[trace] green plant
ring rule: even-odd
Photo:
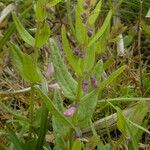
[[[93,0],[89,5],[89,1],[78,0],[75,10],[75,25],[73,25],[70,9],[69,7],[70,1],[67,2],[67,12],[70,28],[69,30],[64,24],[61,28],[61,35],[63,52],[58,48],[60,47],[53,36],[50,39],[51,31],[47,19],[48,17],[47,8],[54,6],[62,0],[54,0],[49,2],[48,0],[38,0],[36,4],[35,15],[36,13],[36,31],[33,37],[25,28],[18,17],[13,13],[12,15],[14,23],[19,35],[26,44],[33,49],[33,53],[30,55],[22,51],[18,45],[13,42],[8,42],[8,44],[16,69],[24,80],[29,83],[31,87],[29,109],[29,119],[15,113],[1,102],[2,107],[16,118],[21,125],[21,128],[26,128],[19,134],[15,133],[10,127],[7,127],[8,135],[13,144],[13,149],[33,149],[38,150],[45,149],[50,150],[51,148],[45,138],[49,128],[49,120],[51,120],[55,142],[54,149],[59,150],[68,150],[95,149],[96,145],[100,149],[109,149],[117,147],[112,141],[108,127],[107,129],[107,134],[109,138],[109,144],[103,143],[96,132],[97,132],[92,122],[93,115],[99,100],[102,96],[105,89],[116,83],[116,79],[127,69],[127,65],[119,66],[115,71],[111,71],[107,76],[104,76],[105,72],[113,61],[114,60],[113,56],[104,63],[104,60],[95,58],[98,54],[100,56],[104,53],[107,41],[105,40],[108,36],[111,24],[111,19],[115,10],[113,8],[109,10],[101,26],[97,29],[95,26],[102,4],[102,0],[97,2]],[[129,143],[129,148],[137,149],[139,140],[141,137],[143,131],[150,134],[148,130],[141,126],[143,119],[148,112],[147,107],[140,113],[145,104],[144,102],[139,103],[132,116],[128,118],[125,117],[120,108],[109,102],[108,104],[117,111],[118,117],[117,125],[122,134],[118,142],[122,142],[119,146],[124,144],[125,136],[130,136],[132,142]],[[50,78],[58,84],[60,89],[53,89],[49,94],[47,76],[43,75],[41,67],[42,62],[39,61],[40,51],[47,43],[50,48],[50,52],[48,60],[52,62],[54,69],[54,76]],[[82,129],[91,126],[93,136],[90,140],[89,144],[85,144],[82,140]],[[35,111],[36,93],[40,99],[41,105],[37,112]],[[63,97],[68,101],[69,105],[64,107]],[[21,133],[28,133],[26,140]],[[40,117],[40,121],[36,121],[36,116]],[[137,120],[138,116],[135,115],[140,115],[141,120]],[[66,64],[64,60],[64,58],[68,59]],[[115,101],[113,98],[107,101]],[[106,102],[101,99],[100,103]],[[1,42],[0,47],[5,43]],[[134,131],[133,127],[137,127]],[[133,137],[137,134],[137,138]],[[121,101],[122,99],[115,100]],[[130,100],[133,101],[132,97]]]

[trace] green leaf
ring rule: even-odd
[[[91,73],[93,75],[94,75],[98,82],[101,81],[101,77],[103,70],[103,61],[101,60],[99,60],[94,67]]]
[[[125,65],[121,67],[117,70],[112,73],[106,80],[101,83],[98,89],[98,92],[100,92],[106,87],[113,81],[125,70],[127,66]]]
[[[30,150],[28,149],[33,150],[35,149],[36,141],[35,139],[29,139],[31,140],[27,140],[23,145],[23,150]],[[36,148],[36,150],[37,150],[37,149]]]
[[[89,47],[97,41],[103,34],[107,28],[110,23],[110,22],[113,12],[114,11],[110,10],[106,17],[104,22],[102,26],[101,27],[97,32],[92,38],[89,43],[88,46]]]
[[[75,97],[77,86],[77,82],[73,79],[71,75],[68,71],[67,68],[64,63],[60,55],[60,53],[58,47],[56,45],[55,41],[51,39],[50,40],[50,45],[52,52],[51,50],[51,55],[54,67],[56,80],[57,80],[62,89],[65,96],[71,99],[75,99]]]
[[[12,15],[13,17],[14,22],[16,26],[18,32],[23,40],[28,44],[33,47],[34,47],[35,43],[35,39],[27,32],[19,20],[17,16],[13,13]]]
[[[62,123],[68,127],[75,129],[74,125],[58,110],[50,98],[44,93],[42,91],[40,88],[36,87],[37,92],[41,99],[45,104],[48,109],[52,115],[53,115]]]
[[[0,43],[0,53],[3,49],[2,48],[8,40],[15,30],[15,23],[14,22],[10,25],[9,26],[5,33],[4,32],[4,36],[1,38]],[[26,9],[25,10],[19,17],[20,19],[24,18],[25,14],[28,13],[29,10],[31,10],[32,6],[30,6]]]
[[[89,72],[92,68],[95,62],[95,45],[91,45],[93,46],[87,48],[87,52],[86,57],[82,60],[84,61],[83,64],[84,62],[84,66],[83,70],[87,72]]]
[[[63,137],[65,137],[67,132],[68,128],[54,116],[52,118],[52,122],[53,130],[55,138],[55,148],[53,149],[58,150],[56,149],[62,150],[66,149],[65,146],[66,146],[66,142],[65,142]],[[54,95],[54,103],[57,109],[62,113],[63,113],[64,109],[63,104],[63,100],[61,99],[60,92],[57,90],[55,90]]]
[[[78,106],[77,111],[77,119],[79,124],[78,126],[82,127],[86,127],[88,123],[92,117],[93,114],[98,100],[98,93],[97,91],[93,91],[89,93],[82,97]]]
[[[130,134],[133,147],[134,147],[134,150],[138,149],[138,144],[135,137],[134,136],[134,132],[131,127],[129,123],[128,124],[127,120],[123,114],[120,108],[119,107],[115,107],[115,108],[117,111],[117,118],[118,116],[117,124],[120,131],[126,136],[128,135],[128,132]]]
[[[83,147],[83,145],[81,141],[80,140],[76,140],[73,144],[72,150],[81,150]]]
[[[52,7],[56,5],[63,0],[50,0],[52,1],[47,4],[48,7]]]
[[[20,73],[21,75],[24,79],[24,80],[34,82],[32,83],[36,83],[38,82],[43,78],[41,73],[39,69],[36,64],[33,63],[33,59],[28,54],[24,53],[15,45],[11,43],[10,44],[11,51],[13,58],[13,59],[15,63],[16,67]]]
[[[43,26],[42,24],[42,27],[41,27],[38,35],[37,36],[36,43],[35,41],[35,46],[39,48],[43,46],[48,40],[50,36],[50,28],[48,23],[46,21]]]
[[[110,28],[111,26],[110,26],[110,22],[106,29],[100,38],[99,38],[99,40],[96,42],[97,43],[97,46],[96,46],[97,47],[97,51],[99,54],[103,54],[105,51],[107,47],[106,46],[107,46],[107,41],[110,33]],[[97,47],[98,46],[98,47]]]
[[[19,140],[17,136],[13,130],[8,127],[7,128],[8,134],[10,139],[12,142],[14,146],[15,150],[23,150],[22,145]]]
[[[83,0],[78,0],[78,1],[75,12],[75,27],[76,35],[78,42],[78,43],[83,44],[85,44],[87,40],[87,32],[86,25],[82,23],[82,19],[81,15],[83,12],[83,6],[82,8],[83,4]]]
[[[62,27],[62,38],[63,48],[65,52],[65,54],[69,62],[75,71],[78,75],[81,75],[81,69],[77,58],[75,58],[75,55],[74,57],[73,52],[71,48],[70,47],[66,34],[66,30],[64,24]]]
[[[127,134],[126,127],[126,123],[123,115],[121,111],[117,111],[117,126],[118,128],[121,132],[122,133],[126,136]]]
[[[102,2],[102,0],[100,0],[97,4],[95,8],[91,13],[90,17],[89,18],[89,22],[91,26],[94,26],[94,24],[101,10]]]
[[[48,0],[38,0],[36,4],[36,17],[38,20],[42,22],[42,20],[43,22],[46,17],[47,15],[46,9],[46,5]]]

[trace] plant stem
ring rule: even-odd
[[[46,104],[43,104],[42,109],[41,119],[40,123],[40,127],[39,131],[38,138],[35,150],[41,150],[43,147],[44,142],[46,133],[47,132],[48,120],[48,110],[45,105]]]
[[[82,92],[82,77],[80,75],[78,78],[78,83],[77,92],[77,96],[76,101],[78,102],[81,96]]]
[[[143,1],[141,0],[140,3],[140,10],[139,15],[138,30],[138,45],[139,59],[140,59],[139,64],[140,79],[141,96],[143,97],[144,93],[144,86],[143,79],[142,66],[142,62],[141,47],[141,26],[142,12],[142,7]]]
[[[29,106],[30,112],[30,133],[29,134],[31,139],[32,134],[32,130],[33,120],[34,106],[34,86],[35,85],[31,84],[31,88],[30,101],[30,108]]]

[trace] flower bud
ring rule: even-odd
[[[87,18],[87,16],[85,12],[84,11],[81,15],[82,19]]]
[[[48,84],[48,88],[51,90],[56,89],[60,89],[60,86],[56,83],[52,84]]]
[[[80,54],[79,54],[81,58],[84,58],[86,56],[86,52],[84,51],[80,51]]]
[[[83,80],[82,84],[82,88],[84,92],[87,92],[88,90],[88,82],[85,80]]]
[[[103,62],[106,62],[107,59],[106,55],[102,55],[101,58]]]
[[[87,34],[90,38],[93,34],[93,30],[90,28],[88,28],[87,33]]]
[[[48,64],[46,74],[45,72],[45,77],[48,79],[51,75],[52,77],[53,72],[54,74],[54,69],[52,63],[50,64]]]
[[[82,19],[82,23],[85,24],[87,20],[87,16],[85,12],[84,11],[81,15]]]
[[[92,75],[90,77],[91,83],[94,89],[97,89],[98,85],[96,78]]]
[[[71,107],[66,110],[63,114],[67,117],[72,117],[74,114],[76,110],[76,105],[72,105]]]
[[[73,54],[76,56],[78,56],[80,52],[80,50],[77,46],[75,49],[74,47]]]

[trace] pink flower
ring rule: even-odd
[[[53,72],[54,74],[54,69],[52,63],[50,64],[48,64],[46,74],[45,72],[45,77],[48,79],[51,75],[52,77]]]
[[[52,84],[48,84],[48,88],[51,90],[56,89],[60,89],[60,86],[56,83]]]
[[[74,114],[76,110],[76,106],[74,105],[71,106],[71,107],[66,110],[63,114],[67,117],[72,117]]]

